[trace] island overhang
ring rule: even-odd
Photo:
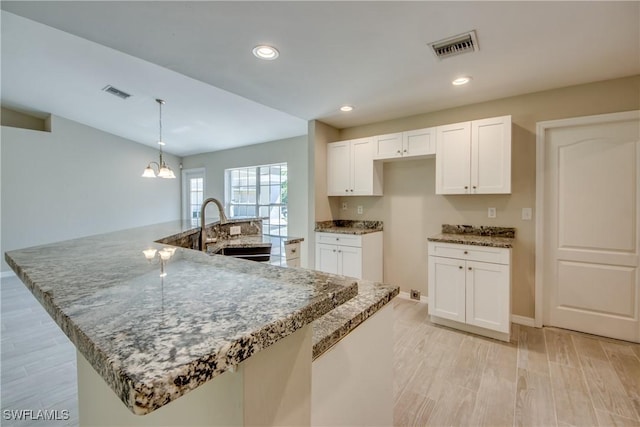
[[[134,414],[146,414],[174,400],[303,327],[357,295],[356,280],[305,269],[288,269],[221,256],[211,256],[202,252],[155,243],[164,237],[188,233],[194,228],[190,221],[173,221],[164,223],[7,252],[4,258],[94,369]]]

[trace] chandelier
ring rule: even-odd
[[[158,142],[159,148],[159,162],[151,161],[143,172],[142,177],[149,178],[154,178],[156,177],[173,179],[177,177],[172,170],[163,160],[163,147],[165,144],[162,139],[162,105],[164,105],[165,101],[161,99],[155,99],[159,106],[159,138]],[[151,166],[155,164],[155,168]]]

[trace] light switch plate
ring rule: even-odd
[[[496,218],[496,208],[494,207],[489,207],[488,210],[488,218]]]
[[[522,220],[531,220],[532,218],[532,208],[522,208]]]
[[[359,214],[363,214],[363,206],[359,205],[358,207],[357,205],[357,213]]]
[[[230,229],[229,234],[232,235],[237,235],[241,234],[241,227],[239,226],[231,226]]]

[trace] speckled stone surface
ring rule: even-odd
[[[312,323],[313,333],[313,359],[317,358],[338,342],[364,321],[390,302],[393,298],[399,294],[400,287],[367,281],[358,280],[358,295],[319,318]]]
[[[382,231],[383,231],[383,221],[366,221],[344,220],[334,220],[332,221],[324,221],[316,222],[314,231],[319,232],[326,232],[342,234],[348,234],[359,235]]]
[[[284,243],[285,245],[290,244],[300,243],[304,241],[304,238],[298,237],[286,237],[284,241]]]
[[[332,310],[357,295],[357,282],[352,279],[304,269],[289,269],[221,256],[210,256],[201,252],[155,243],[164,236],[188,235],[194,226],[187,220],[165,223],[8,252],[4,255],[7,262],[93,367],[131,411],[137,414],[145,414],[170,402]]]
[[[434,236],[428,237],[428,241],[471,245],[480,246],[504,248],[512,248],[515,237],[515,228],[507,227],[494,227],[444,224],[442,227],[442,233]]]

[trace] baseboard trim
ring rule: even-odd
[[[426,304],[428,303],[428,297],[421,295],[420,300],[415,300],[410,297],[410,293],[405,291],[400,291],[398,297],[404,299],[408,300],[415,301]]]
[[[512,314],[511,317],[511,322],[517,324],[531,327],[535,327],[535,319],[533,318],[517,315]]]
[[[8,270],[10,271],[6,271],[0,272],[0,278],[5,279],[3,278],[8,278],[17,277],[14,271]]]

